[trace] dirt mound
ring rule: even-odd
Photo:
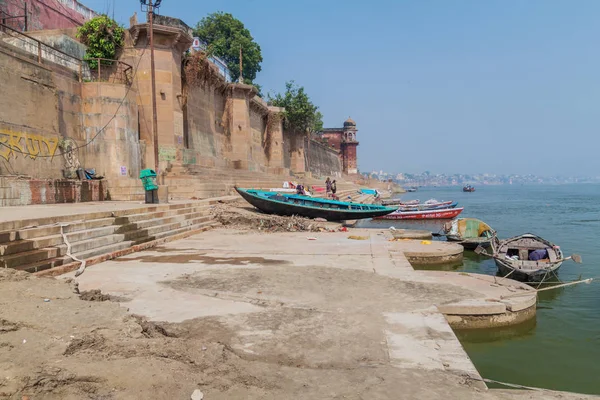
[[[105,294],[98,289],[86,291],[80,293],[80,299],[86,301],[95,301],[102,302],[106,301],[123,302],[129,301],[129,299],[123,297]]]
[[[0,282],[15,282],[30,279],[30,274],[26,272],[22,271],[15,270],[10,268],[0,268]]]
[[[214,218],[222,224],[222,225],[238,229],[250,229],[268,233],[275,232],[323,232],[336,229],[340,224],[321,222],[307,218],[296,216],[289,217],[265,214],[250,208],[219,204],[212,208],[211,212]]]

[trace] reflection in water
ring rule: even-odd
[[[500,328],[480,329],[474,329],[454,330],[459,340],[465,344],[468,343],[483,343],[507,340],[518,337],[523,338],[528,336],[532,336],[535,332],[535,328],[537,324],[536,318],[532,318],[518,325]]]

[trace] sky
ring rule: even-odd
[[[382,170],[390,172],[474,173],[582,176],[600,176],[600,123],[600,22],[600,0],[414,0],[410,1],[318,0],[287,1],[265,0],[163,0],[159,14],[180,18],[192,27],[207,14],[217,11],[230,12],[244,23],[261,47],[264,61],[255,81],[263,86],[263,93],[284,91],[285,81],[292,80],[303,86],[324,115],[325,127],[340,127],[349,115],[357,122],[358,160],[360,171]],[[81,0],[84,4],[98,11],[112,13],[118,21],[127,26],[134,11],[141,15],[138,0]]]

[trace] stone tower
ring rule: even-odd
[[[359,143],[356,138],[357,130],[355,121],[349,118],[344,123],[340,147],[342,159],[342,167],[345,174],[358,174],[357,163],[357,147]]]

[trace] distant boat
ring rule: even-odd
[[[475,191],[475,187],[474,187],[470,185],[465,185],[462,190],[464,191],[462,192],[473,192]]]
[[[465,208],[450,208],[429,210],[417,211],[402,211],[398,210],[386,215],[380,217],[376,217],[376,219],[395,219],[403,220],[426,219],[450,219],[454,218],[460,214]]]
[[[415,187],[410,187],[406,189],[406,192],[416,192],[417,190],[417,188]]]
[[[467,249],[475,249],[480,245],[486,247],[490,246],[492,238],[496,232],[492,228],[483,221],[473,218],[459,218],[444,224],[444,231],[447,241],[457,242]]]
[[[265,213],[287,216],[297,215],[309,218],[323,218],[329,221],[354,220],[358,219],[371,218],[388,214],[396,210],[395,208],[378,205],[364,204],[309,197],[295,194],[280,193],[250,189],[243,189],[235,187],[236,191],[249,203]]]
[[[492,246],[492,254],[488,254],[485,250],[480,247],[476,248],[476,253],[486,255],[493,257],[499,272],[502,276],[521,281],[528,282],[542,282],[554,277],[564,260],[571,259],[580,264],[581,258],[578,254],[565,258],[560,247],[534,234],[527,233],[522,235],[503,240],[498,240],[495,236],[491,242]]]

